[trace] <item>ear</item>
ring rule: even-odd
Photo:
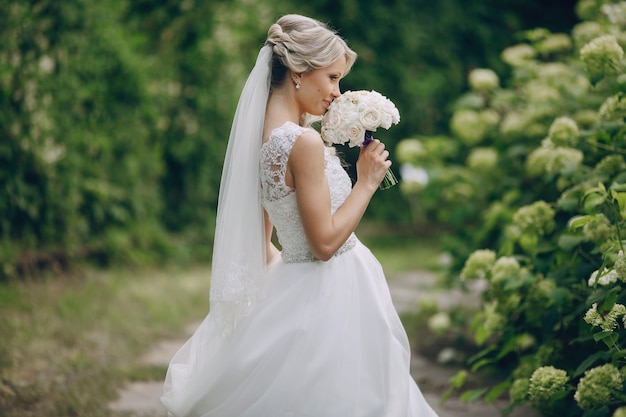
[[[290,72],[290,73],[292,81],[295,84],[300,84],[301,82],[301,73],[297,73],[293,71]]]

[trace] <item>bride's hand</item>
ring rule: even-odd
[[[391,165],[391,161],[387,159],[389,156],[389,152],[385,149],[385,145],[377,139],[373,139],[365,148],[361,148],[359,156],[356,164],[357,172],[357,181],[362,181],[369,186],[373,188],[377,188],[383,179],[387,170]]]

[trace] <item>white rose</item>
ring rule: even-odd
[[[328,129],[338,129],[340,126],[342,122],[342,116],[340,112],[338,111],[328,111],[324,116],[323,121],[325,125]]]
[[[384,128],[385,129],[389,129],[393,122],[393,120],[392,116],[388,113],[386,113],[382,118],[380,125],[380,127]]]
[[[371,131],[375,131],[381,124],[383,120],[382,114],[375,108],[369,108],[360,113],[359,121],[363,126],[367,130]]]
[[[320,133],[321,136],[324,141],[331,144],[335,144],[339,143],[335,134],[335,131],[325,126],[322,126]]]
[[[345,132],[347,140],[349,141],[349,146],[352,147],[359,146],[363,143],[366,130],[362,126],[358,125],[352,125],[348,126]]]

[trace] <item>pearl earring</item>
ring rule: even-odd
[[[296,90],[299,90],[300,88],[300,83],[298,82],[296,82],[295,86]]]

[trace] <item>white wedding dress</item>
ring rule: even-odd
[[[162,399],[172,416],[233,417],[436,417],[409,373],[410,351],[406,334],[393,305],[381,265],[367,248],[353,234],[329,262],[317,261],[309,251],[296,202],[295,191],[286,186],[284,176],[290,150],[305,128],[288,122],[273,132],[261,149],[261,174],[263,204],[276,230],[283,253],[273,260],[258,301],[250,314],[242,318],[233,334],[222,341],[214,322],[206,320],[172,360]],[[339,208],[350,192],[351,182],[337,157],[327,148],[325,155],[325,171],[329,182],[333,212]]]

